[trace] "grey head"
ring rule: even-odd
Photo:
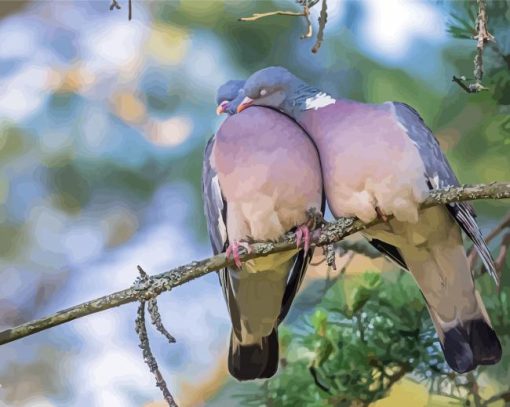
[[[216,97],[217,109],[217,114],[225,113],[230,114],[234,114],[236,110],[238,104],[242,101],[244,97],[244,93],[241,92],[246,81],[242,80],[230,80],[225,83],[219,87]],[[233,101],[238,100],[236,105],[233,104]]]
[[[320,90],[309,85],[283,67],[274,66],[276,67],[268,67],[258,71],[249,77],[244,86],[245,98],[237,108],[238,113],[251,105],[269,106],[281,110],[294,118],[299,112],[307,109],[307,100],[315,97],[319,94],[324,94]]]

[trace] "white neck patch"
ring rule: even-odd
[[[305,102],[305,110],[312,110],[312,109],[316,110],[323,107],[327,106],[336,102],[336,100],[329,95],[323,92],[320,92],[315,95],[306,99]]]

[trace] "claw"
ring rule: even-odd
[[[296,245],[298,248],[301,246],[301,242],[304,241],[304,247],[305,253],[309,250],[310,246],[310,231],[309,227],[305,224],[306,225],[301,225],[297,227],[296,234]]]
[[[233,256],[235,265],[239,268],[243,267],[242,266],[238,249],[239,246],[236,243],[236,246],[233,252]]]
[[[242,268],[242,263],[240,257],[239,251],[239,247],[241,247],[245,248],[248,253],[252,253],[252,249],[249,243],[244,242],[240,241],[242,242],[233,241],[227,248],[225,252],[227,259],[231,257],[233,258],[235,264],[238,268]]]
[[[296,247],[299,248],[300,248],[302,242],[303,234],[303,233],[300,226],[296,230],[295,235],[296,233]]]
[[[383,220],[383,222],[388,222],[388,216],[382,212],[382,211],[377,205],[375,208],[377,214],[379,218]]]

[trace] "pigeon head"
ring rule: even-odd
[[[245,83],[244,88],[245,97],[236,110],[239,112],[252,105],[269,106],[281,110],[285,102],[292,94],[295,87],[302,81],[283,67],[268,67],[254,73]]]
[[[241,102],[244,97],[244,93],[241,97],[240,92],[245,84],[245,80],[231,80],[221,85],[217,92],[216,100],[217,106],[216,112],[218,115],[223,113],[234,114],[236,111],[237,105]],[[233,101],[237,99],[239,100],[234,106]]]
[[[246,108],[253,105],[266,106],[280,110],[292,117],[296,119],[299,117],[300,113],[306,110],[313,109],[333,103],[334,99],[329,95],[316,88],[309,85],[283,67],[269,67],[258,71],[248,78],[243,88],[245,97],[237,107],[237,112],[240,112]]]

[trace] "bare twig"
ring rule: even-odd
[[[468,93],[477,93],[484,90],[488,90],[488,88],[482,87],[484,86],[479,83],[475,82],[475,83],[468,84],[464,83],[468,80],[463,76],[459,77],[455,76],[453,76],[452,81],[456,83],[463,89]]]
[[[156,379],[156,385],[162,392],[165,400],[170,407],[178,407],[172,396],[160,371],[156,360],[151,351],[145,323],[145,301],[141,300],[138,308],[136,321],[135,322],[135,329],[139,337],[140,341],[139,347],[142,349],[144,361],[148,366],[150,370],[154,375]]]
[[[148,301],[148,310],[151,317],[151,322],[163,336],[165,336],[169,343],[175,343],[176,339],[171,335],[165,327],[162,322],[157,303],[157,300],[154,298]]]
[[[506,233],[508,234],[505,234],[502,240],[499,253],[495,261],[496,270],[501,274],[504,265],[506,260],[506,258],[510,244],[510,233]]]
[[[352,261],[356,253],[353,251],[351,251],[346,254],[347,258],[347,260],[342,267],[339,273],[339,275],[344,275],[348,267]]]
[[[477,0],[478,6],[479,7],[477,20],[476,27],[477,35],[473,38],[477,40],[477,51],[474,62],[475,67],[474,72],[476,83],[481,84],[483,77],[483,53],[485,45],[490,41],[494,41],[494,37],[488,32],[487,23],[486,0]]]
[[[121,7],[118,3],[117,0],[112,0],[111,3],[110,7],[109,8],[111,12],[114,8],[120,11]]]
[[[153,276],[145,282],[139,281],[130,288],[110,294],[58,312],[49,316],[14,327],[0,332],[0,345],[10,342],[70,321],[79,318],[135,301],[149,300],[164,292],[211,272],[233,265],[233,259],[227,258],[224,253],[199,261],[195,261],[160,274]],[[503,199],[510,198],[510,182],[454,187],[432,191],[427,199],[422,203],[421,208],[427,208],[433,206],[456,202],[481,199]],[[311,243],[316,246],[324,246],[338,241],[347,236],[379,223],[378,219],[366,225],[356,218],[341,218],[312,233]],[[294,233],[285,235],[279,242],[269,242],[255,243],[251,245],[252,249],[251,253],[247,253],[243,247],[240,251],[241,260],[245,261],[275,253],[294,250],[296,246],[296,237]]]
[[[505,402],[505,406],[506,404],[506,403],[510,402],[510,391],[504,391],[506,392],[499,393],[491,397],[482,403],[482,406],[488,406],[488,405],[500,400]]]
[[[272,11],[274,12],[260,13],[254,13],[252,16],[248,17],[242,17],[237,20],[241,21],[245,21],[243,22],[251,21],[255,21],[266,17],[279,15],[280,16],[305,16],[304,12],[282,11]]]
[[[503,231],[508,228],[510,228],[510,212],[508,212],[497,226],[489,232],[485,238],[485,243],[489,243]],[[468,256],[470,268],[473,269],[478,258],[478,253],[474,245],[473,245],[468,252]]]
[[[326,260],[328,267],[330,267],[334,270],[336,270],[336,264],[335,260],[336,252],[333,245],[331,244],[324,246],[324,248]]]
[[[486,0],[477,0],[478,6],[478,13],[476,23],[476,34],[473,38],[477,41],[476,53],[474,59],[474,70],[475,82],[470,84],[465,84],[466,78],[453,76],[453,81],[468,93],[475,93],[486,90],[488,89],[482,85],[482,81],[484,72],[483,61],[483,54],[485,45],[489,42],[494,42],[494,37],[489,32],[487,26]]]
[[[319,21],[319,28],[316,41],[313,47],[312,48],[312,53],[317,53],[324,39],[324,31],[327,21],[327,0],[322,0],[322,6],[320,14],[318,21]]]
[[[307,28],[306,32],[299,38],[304,39],[311,38],[313,34],[313,30],[311,22],[309,17],[310,13],[309,11],[309,7],[305,5],[303,11],[303,12],[307,26]]]
[[[300,17],[304,17],[306,24],[306,31],[300,37],[300,39],[304,39],[311,38],[313,34],[313,28],[310,19],[310,8],[314,6],[318,1],[303,1],[299,2],[303,7],[303,12],[285,11],[280,10],[271,12],[263,13],[254,13],[252,16],[239,18],[239,21],[249,22],[258,20],[262,18],[273,16],[283,16]]]
[[[176,341],[175,339],[168,331],[164,326],[162,322],[158,307],[156,298],[151,298],[153,299],[148,300],[147,309],[148,309],[151,320],[152,323],[161,334],[171,343],[175,343]],[[138,264],[137,268],[140,274],[140,282],[146,283],[150,280],[146,272]]]
[[[121,8],[120,3],[119,5],[118,0],[111,0],[111,3],[109,8],[111,12],[114,9],[120,10]],[[131,20],[132,18],[132,0],[128,0],[128,19]]]
[[[482,405],[482,401],[481,397],[479,393],[479,387],[476,376],[472,373],[474,372],[470,372],[466,374],[467,381],[466,386],[469,393],[473,395],[473,398],[475,407],[481,407]]]

